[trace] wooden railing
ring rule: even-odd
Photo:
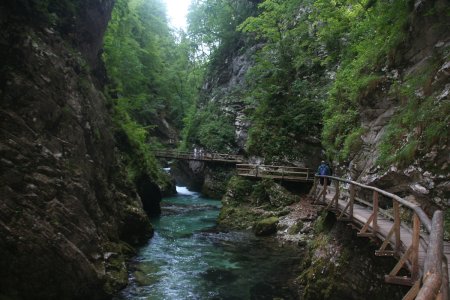
[[[444,300],[448,299],[449,284],[447,259],[444,251],[443,232],[443,212],[439,210],[434,212],[432,220],[427,216],[421,207],[398,196],[375,187],[336,177],[315,175],[314,185],[310,193],[315,202],[321,202],[327,205],[327,209],[335,212],[338,219],[353,222],[360,226],[358,236],[377,238],[382,242],[380,249],[374,253],[379,256],[395,256],[399,258],[398,262],[389,274],[385,276],[385,281],[389,283],[408,285],[413,286],[403,299],[418,299],[422,300],[437,299]],[[410,212],[413,220],[409,223],[402,221],[400,214],[401,210]],[[371,201],[367,201],[356,196],[367,192],[371,193]],[[397,275],[403,267],[410,271],[410,277]],[[324,179],[323,185],[320,190],[318,183],[319,176]],[[330,188],[329,179],[334,183],[334,188]],[[387,250],[388,245],[392,250]],[[449,245],[446,242],[447,250]]]
[[[267,165],[245,164],[236,164],[237,171],[237,175],[247,177],[276,179],[290,181],[294,181],[305,182],[314,180],[314,173],[310,169],[306,168],[297,167],[279,166]]]
[[[170,150],[155,150],[154,153],[156,157],[170,158],[187,160],[208,161],[212,161],[230,163],[236,163],[243,162],[244,158],[240,155],[227,154],[221,153],[213,153],[200,151],[190,152],[186,151]]]

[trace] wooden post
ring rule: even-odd
[[[339,185],[339,181],[335,181],[336,191],[333,199],[335,202],[335,206],[337,212],[339,207],[338,205],[338,201],[340,194]]]
[[[323,203],[326,203],[327,186],[327,179],[325,176],[324,181],[323,192],[322,197]]]
[[[433,216],[432,223],[432,230],[430,233],[426,257],[424,264],[423,286],[419,292],[416,299],[419,300],[435,299],[438,294],[441,287],[442,279],[442,266],[443,244],[443,215],[442,211],[436,211]]]
[[[318,181],[318,179],[319,178],[315,177],[314,178],[313,186],[309,194],[313,198],[313,202],[315,202]]]
[[[256,165],[256,173],[255,177],[258,177],[258,171],[259,167],[260,166]]]
[[[393,200],[394,212],[394,228],[395,240],[394,251],[397,252],[399,251],[401,246],[400,227],[400,218],[399,203],[395,200]]]
[[[411,246],[412,250],[410,258],[411,260],[411,279],[414,281],[418,280],[419,274],[419,251],[420,229],[420,220],[416,213],[414,213],[413,220],[413,229],[412,244]]]
[[[355,188],[354,184],[350,184],[350,203],[349,218],[352,219],[353,219],[353,207],[355,195]]]
[[[373,232],[372,230],[373,235],[377,235],[376,234],[378,230],[377,220],[378,214],[378,200],[379,196],[377,191],[374,191],[373,194],[373,213],[374,215],[372,227],[373,227]]]

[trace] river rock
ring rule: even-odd
[[[276,233],[277,229],[277,225],[279,221],[278,217],[271,217],[259,221],[254,224],[253,228],[253,232],[258,236],[266,236],[271,235]]]

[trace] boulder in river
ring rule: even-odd
[[[279,221],[278,217],[272,217],[264,219],[263,219],[255,223],[253,227],[253,230],[256,236],[267,236],[276,233],[277,229],[277,225]]]

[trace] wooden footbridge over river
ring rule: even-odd
[[[208,162],[230,163],[236,165],[237,174],[240,176],[256,178],[268,178],[287,181],[308,182],[313,182],[314,178],[314,172],[310,169],[301,167],[283,166],[267,165],[249,164],[245,164],[245,158],[240,155],[217,153],[213,153],[197,151],[193,152],[173,150],[158,150],[154,152],[156,157]]]
[[[389,274],[385,275],[385,281],[389,283],[411,286],[409,292],[404,296],[403,300],[445,300],[449,299],[449,277],[450,243],[443,241],[444,223],[442,211],[435,211],[431,219],[418,204],[413,203],[389,192],[353,181],[336,177],[315,175],[312,169],[287,166],[245,164],[243,156],[213,153],[166,151],[156,152],[157,157],[191,160],[206,161],[236,164],[237,175],[257,179],[268,178],[285,181],[304,182],[314,182],[310,194],[315,203],[324,205],[328,211],[333,212],[339,221],[344,221],[358,230],[357,236],[369,238],[379,244],[379,248],[374,254],[378,256],[392,256],[397,259],[397,263]],[[319,185],[318,177],[324,177],[324,185]],[[331,180],[332,184],[326,184]]]
[[[232,163],[240,163],[244,162],[244,157],[240,155],[229,154],[210,152],[197,151],[193,152],[188,151],[168,150],[155,150],[154,153],[156,157],[165,158],[169,158],[186,160],[197,161],[207,161],[211,162]]]

